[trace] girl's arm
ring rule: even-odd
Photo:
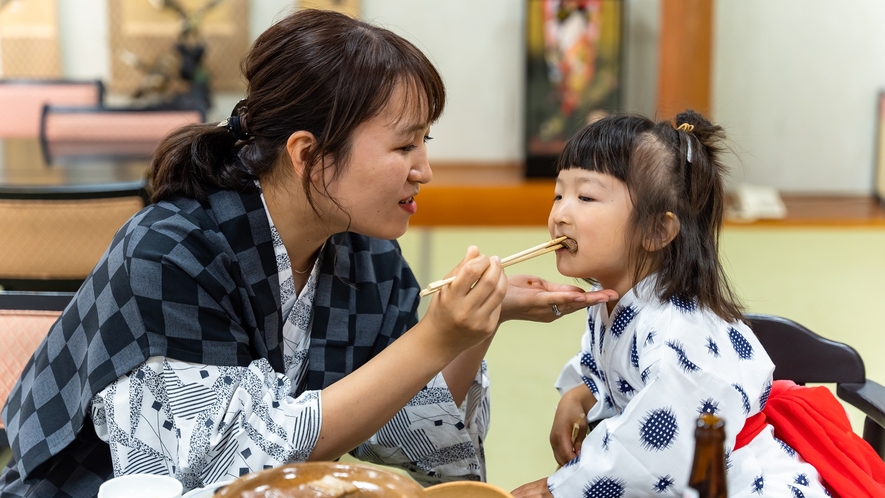
[[[489,339],[497,327],[501,302],[506,292],[507,283],[499,259],[479,256],[476,247],[470,247],[463,263],[455,270],[456,280],[434,297],[423,319],[414,327],[362,367],[322,391],[322,427],[319,440],[310,456],[310,460],[325,460],[337,458],[369,438],[385,424],[422,388],[435,376],[465,351]]]
[[[581,446],[587,434],[588,425],[586,415],[595,404],[596,400],[589,388],[582,384],[570,390],[563,395],[557,407],[550,435],[550,441],[557,463],[561,466],[571,461],[579,455]]]

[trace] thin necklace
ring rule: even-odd
[[[291,266],[291,259],[290,262],[290,267],[294,273],[301,274],[301,275],[305,274],[312,269],[316,261],[316,257],[318,257],[319,251],[321,251],[325,245],[325,243],[312,255],[311,259],[315,260],[309,263],[305,270],[300,271]]]
[[[302,274],[302,275],[308,272],[313,266],[313,262],[312,262],[302,271],[300,271],[296,269],[290,265],[290,266],[292,270],[293,271],[298,274]]]
[[[303,275],[313,268],[314,264],[316,263],[316,259],[325,246],[325,241],[318,250],[314,254],[312,257],[315,260],[312,262],[310,262],[305,270],[301,271],[297,270],[291,266],[291,259],[290,262],[290,267],[294,273]]]

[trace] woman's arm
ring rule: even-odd
[[[476,248],[471,246],[463,263],[454,271],[456,278],[454,282],[434,297],[424,317],[419,323],[370,361],[346,377],[322,391],[323,422],[319,440],[310,457],[311,460],[334,459],[354,448],[380,429],[427,383],[463,352],[489,339],[497,327],[501,302],[506,292],[507,283],[499,259],[479,256]]]
[[[616,292],[609,290],[586,292],[579,287],[570,285],[553,283],[532,275],[518,275],[508,277],[508,287],[502,306],[499,324],[509,320],[524,320],[548,323],[562,316],[598,303],[605,302],[618,297]],[[465,351],[442,370],[455,403],[460,405],[467,393],[475,375],[493,339],[494,334],[488,339]],[[556,315],[552,309],[554,304],[562,315]]]
[[[471,385],[465,401],[459,408],[454,402],[441,372],[378,432],[351,452],[354,457],[373,463],[401,468],[424,487],[456,480],[486,480],[486,469],[483,444],[487,436],[490,418],[489,378],[486,367],[482,364]]]

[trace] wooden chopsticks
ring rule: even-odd
[[[501,260],[503,268],[514,264],[519,263],[546,253],[556,251],[564,246],[560,243],[568,237],[565,236],[560,237],[509,256]],[[455,277],[451,277],[445,279],[433,282],[419,293],[422,298],[437,292],[447,285],[454,281]]]

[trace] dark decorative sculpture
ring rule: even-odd
[[[169,9],[177,13],[181,19],[181,28],[174,48],[180,59],[178,75],[188,87],[184,92],[170,93],[172,75],[170,69],[171,54],[160,55],[152,64],[147,64],[131,54],[123,54],[126,62],[142,72],[144,76],[133,97],[142,100],[155,100],[160,97],[160,104],[174,107],[197,108],[208,110],[211,105],[210,79],[203,63],[206,47],[204,40],[200,37],[199,28],[207,13],[224,0],[211,0],[191,13],[177,0],[150,0],[151,4],[160,9]]]

